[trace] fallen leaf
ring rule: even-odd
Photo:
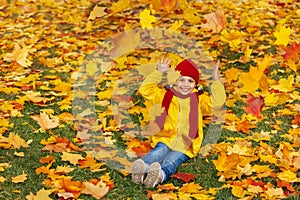
[[[263,109],[264,105],[264,98],[261,96],[257,97],[253,96],[255,95],[249,94],[248,93],[246,101],[247,105],[247,106],[243,108],[246,112],[251,114],[259,118],[263,117],[262,116],[261,111]]]
[[[287,46],[288,42],[289,44],[290,39],[291,29],[289,28],[287,28],[283,25],[279,25],[281,26],[277,27],[278,31],[277,29],[274,33],[274,35],[276,38],[275,44],[280,45]]]
[[[36,115],[32,116],[33,119],[37,121],[37,122],[43,130],[47,130],[55,128],[59,125],[59,118],[53,116],[51,119],[45,112],[41,112],[40,115]]]
[[[141,13],[140,11],[139,17],[141,26],[143,27],[141,28],[146,28],[151,29],[153,28],[152,23],[156,22],[156,20],[155,16],[154,16],[150,14],[150,10],[146,9],[144,9]]]
[[[11,178],[12,182],[15,183],[19,183],[23,182],[27,180],[27,174],[26,174],[23,172],[22,174]]]
[[[85,182],[83,183],[85,188],[82,190],[82,194],[88,194],[93,196],[94,198],[99,199],[100,199],[106,195],[109,190],[109,189],[106,184],[101,181],[100,180],[97,184],[97,185],[92,184],[94,183],[89,182]]]
[[[21,46],[17,43],[14,48],[13,52],[11,53],[7,53],[4,58],[5,61],[11,62],[13,61],[19,64],[24,67],[27,67],[31,65],[32,63],[31,61],[27,59],[28,55],[28,48],[26,47],[21,48]]]
[[[195,178],[195,175],[194,174],[186,173],[178,172],[174,174],[173,173],[172,178],[175,178],[183,181],[187,183],[191,181]]]
[[[84,159],[81,154],[74,154],[66,152],[63,152],[63,155],[61,157],[63,161],[69,161],[71,164],[76,165],[78,164],[78,161]]]

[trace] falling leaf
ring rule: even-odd
[[[187,183],[194,179],[195,177],[195,175],[194,174],[186,173],[178,172],[172,175],[173,178],[176,178],[183,181]]]
[[[274,35],[276,38],[275,44],[280,45],[287,46],[288,42],[289,44],[290,38],[291,30],[290,28],[286,28],[284,25],[280,25],[282,26],[277,27],[278,30],[274,32]]]
[[[167,73],[167,78],[168,84],[175,84],[178,79],[180,76],[180,72],[171,68]]]
[[[59,125],[59,118],[55,117],[50,118],[45,112],[41,112],[39,116],[37,115],[32,116],[33,119],[37,121],[40,126],[43,130],[47,130],[55,128]]]
[[[15,44],[15,45],[14,49],[12,53],[7,53],[5,57],[4,58],[5,61],[11,62],[13,61],[19,64],[24,67],[27,67],[31,65],[32,63],[31,61],[27,59],[28,55],[28,51],[27,47],[20,48],[22,47],[18,44]]]
[[[23,182],[27,180],[27,174],[26,174],[23,172],[22,174],[15,177],[12,177],[11,179],[13,183],[19,183]]]
[[[159,104],[155,104],[153,105],[152,105],[149,111],[149,115],[151,120],[154,121],[155,121],[156,117],[161,116],[161,115],[164,111],[164,108]]]
[[[243,109],[247,112],[259,118],[261,118],[262,117],[261,112],[264,106],[264,98],[262,96],[256,97],[255,98],[252,94],[248,94],[247,97],[246,101],[247,105],[248,106]]]
[[[155,16],[154,16],[150,14],[150,10],[146,9],[144,9],[141,13],[140,11],[139,17],[141,26],[143,27],[141,28],[146,28],[151,29],[153,28],[152,23],[156,22],[156,20]]]
[[[113,38],[112,43],[113,41],[114,48],[108,53],[114,58],[116,58],[121,56],[132,51],[136,48],[137,48],[140,42],[140,33],[134,30],[130,30],[123,33],[119,34]]]
[[[141,65],[136,68],[141,76],[142,74],[144,78],[145,77],[155,70],[156,68],[156,64],[152,63],[148,63],[150,64],[143,64]]]
[[[226,24],[226,18],[224,14],[224,11],[222,7],[218,6],[215,12],[208,14],[204,15],[204,17],[206,20],[206,24],[201,25],[202,28],[207,28],[212,30],[212,33],[218,33],[223,29],[225,28]]]

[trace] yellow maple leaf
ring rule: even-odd
[[[274,199],[274,197],[280,198],[285,198],[284,192],[282,188],[267,188],[269,189],[265,192],[269,197],[273,197],[272,199]]]
[[[244,33],[237,30],[231,30],[228,32],[227,30],[223,30],[221,33],[221,40],[228,43],[229,45],[233,50],[238,49],[241,42],[242,37],[245,35]]]
[[[278,30],[274,32],[274,35],[276,38],[275,44],[280,45],[287,46],[288,42],[289,44],[290,38],[291,30],[290,28],[286,28],[284,25],[280,25],[277,29]]]
[[[144,78],[156,69],[156,64],[152,63],[147,63],[149,64],[143,64],[137,67],[136,69],[138,70],[139,74],[143,76]]]
[[[44,188],[40,190],[36,193],[36,194],[33,199],[36,200],[52,200],[49,196],[52,192],[52,190],[45,190]]]
[[[22,174],[11,178],[12,182],[15,183],[19,183],[23,182],[27,180],[27,174],[26,174],[23,172]]]
[[[93,196],[94,198],[99,199],[100,199],[106,195],[109,190],[109,188],[104,182],[100,181],[95,185],[90,182],[85,182],[83,183],[85,188],[83,189],[81,193],[84,194],[88,194]]]
[[[243,187],[236,185],[231,185],[232,190],[232,194],[237,197],[241,198],[245,196],[245,192]]]
[[[289,170],[285,170],[285,171],[278,173],[278,178],[281,180],[291,182],[296,182],[300,180],[297,178],[297,174]]]
[[[28,143],[18,135],[14,133],[10,133],[8,137],[8,143],[14,147],[14,148],[18,149],[22,147],[27,147],[25,148],[29,147]]]
[[[168,28],[169,31],[175,31],[180,28],[183,24],[184,20],[178,20],[174,22],[171,27]]]
[[[88,18],[89,20],[93,20],[98,17],[101,17],[107,14],[105,11],[105,7],[99,7],[96,5],[90,13],[89,17]]]
[[[84,159],[81,154],[74,154],[66,152],[63,152],[63,155],[61,157],[63,161],[68,161],[72,164],[74,165],[78,164],[78,161]]]
[[[120,0],[117,2],[112,4],[111,11],[112,9],[113,13],[117,13],[120,12],[129,7],[130,1],[131,0]]]
[[[295,76],[291,75],[286,79],[281,79],[278,81],[278,85],[274,85],[270,87],[272,88],[286,93],[289,92],[293,91],[295,88],[293,87],[294,81],[294,77]]]
[[[59,124],[59,119],[58,117],[54,117],[50,118],[45,112],[41,112],[40,115],[36,115],[32,116],[33,119],[37,121],[37,122],[43,130],[48,130],[54,128],[56,128]]]
[[[94,60],[90,60],[86,63],[85,67],[86,65],[86,71],[88,75],[92,76],[96,74],[99,70],[97,66],[97,64]]]
[[[168,84],[175,84],[177,80],[180,76],[180,72],[175,70],[172,68],[167,72],[167,80]]]
[[[249,72],[247,72],[240,74],[239,78],[239,82],[243,85],[241,89],[241,91],[246,92],[252,93],[257,90],[260,86],[260,84],[259,82],[262,76],[261,72],[260,71],[257,67],[250,66],[250,68]]]
[[[144,9],[141,13],[140,11],[139,17],[142,28],[147,28],[151,29],[153,28],[152,23],[154,23],[156,20],[155,16],[151,15],[150,10],[146,9]]]
[[[31,65],[32,63],[31,61],[27,59],[28,53],[28,49],[26,47],[22,48],[21,47],[19,44],[15,44],[15,45],[14,49],[12,53],[7,53],[4,58],[5,61],[11,62],[15,62],[19,64],[24,67],[27,67]]]
[[[152,106],[151,107],[149,111],[149,115],[151,120],[154,121],[156,118],[157,117],[161,115],[164,110],[164,108],[159,104],[155,104]]]

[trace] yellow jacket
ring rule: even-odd
[[[205,93],[199,96],[198,112],[199,114],[198,131],[199,137],[193,140],[189,138],[189,124],[190,102],[190,98],[181,99],[175,96],[172,98],[166,119],[163,129],[152,137],[152,142],[151,144],[153,148],[157,143],[161,142],[168,146],[170,149],[181,152],[185,154],[191,158],[196,156],[199,152],[203,138],[203,115],[207,115],[211,113],[213,107],[219,107],[223,106],[226,97],[224,88],[223,84],[219,81],[213,81],[211,86],[212,98]],[[148,100],[152,102],[152,104],[160,104],[161,106],[166,90],[163,88],[159,87],[159,84],[162,80],[162,73],[156,70],[149,75],[148,75],[142,84],[139,90],[143,97]],[[186,142],[187,138],[191,140],[192,144],[190,147],[186,147]]]

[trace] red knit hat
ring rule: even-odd
[[[200,75],[196,64],[190,60],[189,59],[185,59],[179,63],[176,67],[175,70],[179,71],[182,76],[188,76],[194,79],[197,85],[199,82],[199,75]]]

